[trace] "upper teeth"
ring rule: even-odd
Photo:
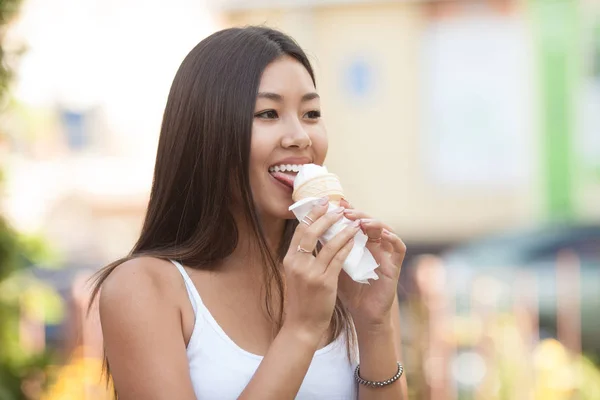
[[[281,165],[273,166],[269,168],[269,172],[299,172],[299,171],[302,166],[303,165],[291,164],[283,164]]]

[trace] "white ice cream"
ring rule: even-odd
[[[298,188],[301,185],[309,180],[319,176],[328,174],[328,169],[324,166],[320,166],[316,164],[304,164],[300,169],[294,181],[294,189]]]

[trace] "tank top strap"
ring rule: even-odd
[[[177,268],[180,273],[183,277],[187,292],[194,311],[194,315],[197,317],[199,312],[204,308],[201,298],[198,292],[189,275],[180,262],[174,260],[170,260]]]

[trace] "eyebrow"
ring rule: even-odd
[[[269,92],[259,92],[257,96],[257,98],[263,98],[271,100],[278,102],[283,102],[283,96],[280,95],[275,93]],[[301,101],[302,102],[304,102],[312,100],[321,97],[315,92],[311,92],[302,96]]]

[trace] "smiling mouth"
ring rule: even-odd
[[[282,164],[270,167],[268,171],[274,179],[286,186],[293,189],[293,184],[296,176],[302,165],[298,164]]]

